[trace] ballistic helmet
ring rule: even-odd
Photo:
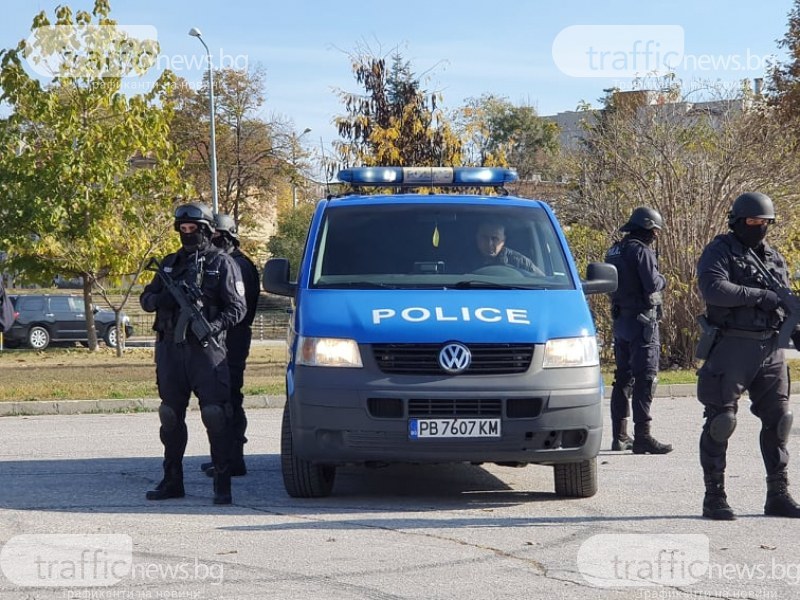
[[[239,238],[235,221],[230,215],[223,213],[217,213],[214,218],[215,225],[215,229],[217,232],[226,233],[230,237],[235,240]]]
[[[728,224],[731,226],[738,220],[748,218],[763,218],[771,220],[775,220],[775,213],[772,200],[765,194],[757,192],[748,192],[740,195],[735,199],[729,214]]]
[[[661,230],[663,226],[663,220],[661,216],[656,210],[646,207],[637,207],[632,213],[627,223],[620,227],[620,231],[625,232],[629,232],[638,229],[650,230],[655,229]]]
[[[180,206],[176,209],[175,214],[174,228],[177,232],[181,223],[196,223],[200,229],[205,228],[209,234],[213,233],[215,227],[213,214],[210,208],[205,204],[197,202],[192,202]]]

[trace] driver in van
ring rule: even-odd
[[[529,258],[505,245],[506,239],[505,226],[497,221],[485,221],[479,227],[475,238],[483,261],[483,266],[496,265],[504,265],[530,272],[536,275],[545,276],[544,272],[535,265]]]

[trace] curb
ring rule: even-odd
[[[0,403],[0,417],[11,416],[22,416],[88,414],[140,412],[156,412],[161,402],[159,398],[147,398],[145,399],[119,399],[85,400],[32,401],[16,402],[6,402]],[[285,396],[247,396],[244,400],[244,408],[279,408],[285,405]],[[198,410],[197,403],[190,400],[189,410]]]

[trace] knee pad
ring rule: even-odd
[[[163,403],[158,408],[159,417],[162,427],[167,431],[172,431],[176,429],[178,425],[178,417],[174,409]]]
[[[733,433],[736,427],[736,416],[734,412],[726,410],[715,415],[708,423],[708,431],[711,438],[715,441],[719,443],[727,441]]]
[[[787,412],[782,415],[777,424],[776,429],[776,435],[780,442],[785,443],[788,439],[791,431],[793,420],[793,412]]]
[[[211,406],[206,406],[201,409],[201,418],[207,430],[211,433],[220,433],[225,429],[228,420],[224,406],[218,405],[209,405]]]

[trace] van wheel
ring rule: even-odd
[[[32,349],[39,350],[44,350],[50,345],[50,336],[49,332],[45,327],[36,325],[29,330],[28,337],[28,344]]]
[[[299,498],[311,498],[326,497],[331,494],[335,478],[336,467],[332,465],[321,465],[299,458],[294,454],[289,407],[287,403],[283,414],[281,438],[281,464],[284,486],[289,496]]]
[[[555,492],[558,496],[583,498],[590,497],[596,494],[598,490],[597,469],[597,461],[596,457],[585,461],[574,463],[558,464],[554,465],[554,474]]]

